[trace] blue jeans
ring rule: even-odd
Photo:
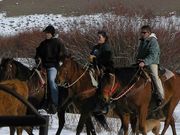
[[[58,104],[58,89],[57,85],[55,81],[57,73],[57,69],[54,67],[49,68],[47,70],[48,82],[51,94],[51,98],[53,102],[57,107]]]

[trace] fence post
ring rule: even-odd
[[[39,135],[48,135],[48,131],[49,121],[49,116],[45,115],[46,116],[42,116],[45,118],[46,122],[44,125],[41,125],[39,131]]]

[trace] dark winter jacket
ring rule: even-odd
[[[91,50],[91,55],[95,55],[96,57],[94,61],[94,63],[98,65],[99,68],[105,67],[107,69],[112,69],[113,67],[112,52],[110,47],[108,43],[103,43],[105,44],[99,44],[93,47],[92,52]]]
[[[66,51],[65,52],[65,48],[64,46],[60,41],[60,40],[56,38],[52,38],[50,39],[46,39],[40,43],[39,47],[36,48],[36,54],[35,59],[41,58],[42,62],[42,66],[45,68],[55,67],[58,68],[60,59],[64,56]]]

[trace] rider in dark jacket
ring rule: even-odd
[[[98,34],[98,44],[94,46],[90,54],[90,60],[93,64],[94,66],[98,66],[99,69],[103,70],[103,72],[108,73],[112,73],[113,71],[113,67],[112,52],[110,47],[108,43],[108,37],[106,33],[107,32],[101,31],[99,31]]]
[[[105,31],[99,31],[98,34],[98,44],[94,46],[90,54],[90,62],[92,62],[95,68],[98,68],[100,70],[99,81],[98,89],[101,89],[101,81],[102,73],[107,76],[109,77],[109,73],[113,73],[114,68],[113,65],[112,55],[112,51],[108,43],[108,37]],[[97,112],[106,113],[108,112],[108,108],[109,108],[108,104],[103,101],[101,98],[98,104],[97,104],[95,109]],[[97,91],[100,92],[100,90]]]
[[[58,68],[60,59],[63,57],[65,50],[64,45],[58,40],[60,39],[54,38],[49,38],[51,39],[46,39],[40,43],[39,47],[37,47],[36,52],[36,56],[35,56],[36,58],[40,57],[42,61],[42,64],[44,68],[49,68],[54,67]]]
[[[54,37],[55,33],[55,29],[52,25],[48,25],[43,32],[45,33],[46,37],[46,39],[40,43],[39,47],[36,48],[36,54],[35,58],[37,62],[38,61],[41,60],[42,64],[42,68],[43,67],[46,69],[47,73],[48,81],[48,85],[50,90],[51,100],[52,100],[54,105],[57,106],[58,106],[58,89],[57,85],[55,81],[60,60],[65,54],[65,48],[63,44],[61,43],[59,39],[55,38]]]

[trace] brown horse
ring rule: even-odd
[[[21,116],[26,115],[26,106],[22,103],[19,101],[14,97],[4,92],[0,91],[0,116]],[[7,80],[9,81],[4,81],[0,83],[1,86],[4,86],[11,89],[16,91],[19,94],[26,99],[28,98],[28,94],[29,90],[28,91],[27,83],[22,81],[16,80]],[[22,135],[22,129],[23,128],[19,127],[17,129],[17,135]],[[15,132],[13,127],[10,127],[10,135],[14,135],[14,131]]]
[[[33,102],[36,104],[32,104],[37,108],[35,109],[40,109],[43,103],[42,102],[44,98],[45,94],[45,85],[41,83],[40,77],[37,72],[37,70],[30,70],[30,69],[19,62],[14,60],[15,59],[9,58],[3,58],[1,61],[0,69],[1,69],[0,81],[4,80],[17,79],[21,80],[22,81],[26,81],[28,85],[29,91],[29,100],[35,99],[37,100]]]
[[[103,80],[102,78],[101,88],[103,96],[107,102],[111,99],[108,97],[112,97],[113,101],[114,102],[118,102],[123,105],[119,106],[124,107],[129,109],[129,113],[137,114],[138,116],[139,124],[139,128],[142,132],[145,135],[146,135],[146,130],[145,123],[147,116],[148,112],[148,108],[150,101],[152,93],[151,90],[151,82],[150,82],[146,80],[149,80],[144,78],[144,74],[142,77],[142,72],[143,71],[132,68],[120,68],[115,71],[116,76],[112,75],[106,76],[105,75]],[[163,107],[166,108],[167,113],[164,128],[161,134],[164,135],[170,123],[173,129],[173,135],[176,135],[176,132],[174,123],[174,119],[172,115],[175,108],[179,101],[180,97],[180,91],[178,85],[179,79],[178,79],[174,76],[170,78],[170,79],[163,82],[165,91],[165,95],[166,105]],[[128,126],[127,117],[124,116],[124,121],[121,123],[125,123],[126,127]],[[123,92],[112,93],[114,89],[118,89]],[[122,104],[123,99],[125,101],[124,104]],[[119,87],[115,88],[115,86]],[[117,100],[119,101],[114,101]]]
[[[44,87],[43,86],[40,81],[39,76],[36,71],[37,70],[31,70],[19,62],[16,61],[10,58],[3,58],[1,62],[0,69],[0,81],[8,80],[13,79],[17,79],[23,82],[27,81],[26,82],[27,86],[29,90],[28,93],[29,96],[28,97],[29,102],[38,110],[38,109],[42,108],[43,103],[45,95]],[[32,135],[32,131],[30,129],[26,128],[25,130],[26,130],[28,134]],[[31,114],[30,110],[28,108],[27,113],[27,114]]]
[[[180,86],[180,74],[176,73],[173,73],[176,75],[172,78],[176,78],[172,80],[174,80],[174,81],[173,85],[170,86],[173,86],[173,91],[171,92],[173,92],[172,96],[168,97],[170,98],[167,103],[163,107],[158,109],[159,110],[154,111],[153,112],[151,108],[149,108],[148,120],[149,119],[157,119],[162,118],[162,114],[165,119],[166,117],[165,122],[164,128],[161,134],[165,134],[166,131],[169,125],[171,125],[172,130],[173,134],[174,135],[178,134],[176,132],[174,117],[173,118],[172,114],[174,111],[174,109],[178,103],[180,98],[180,94],[179,90]],[[135,117],[131,115],[131,117],[135,118],[135,121],[131,121],[131,125],[136,125],[136,117]],[[168,84],[166,81],[170,81],[171,80],[168,80],[164,81],[165,85],[165,87],[168,88],[168,87],[166,87]],[[133,128],[134,134],[136,130],[134,126]],[[153,101],[153,99],[152,99],[150,104],[150,106]],[[128,119],[129,119],[130,115],[127,115]],[[165,90],[167,91],[167,93],[164,94],[168,94],[168,90]],[[169,89],[170,92],[172,90],[170,89]],[[126,119],[127,121],[127,118]]]
[[[60,81],[62,85],[66,83],[67,85],[63,87],[65,87],[69,89],[69,98],[63,104],[59,110],[58,112],[59,120],[59,126],[58,131],[55,135],[59,135],[64,125],[65,119],[64,120],[65,111],[69,103],[73,101],[76,106],[79,110],[81,114],[76,134],[79,135],[81,132],[84,126],[85,123],[89,127],[94,129],[93,123],[92,123],[91,119],[91,115],[97,116],[99,116],[93,113],[93,112],[98,101],[96,87],[92,85],[91,77],[89,72],[89,68],[90,67],[86,66],[84,68],[77,63],[72,57],[68,56],[64,58],[63,63],[60,68],[58,76],[58,80]],[[107,129],[109,129],[106,123],[106,121],[103,115],[99,115],[102,123],[101,124]],[[94,131],[89,134],[96,135],[95,131]],[[63,118],[63,123],[62,121]]]
[[[21,80],[28,80],[28,85],[30,89],[30,102],[38,109],[40,109],[44,100],[45,91],[44,90],[41,86],[42,86],[40,82],[39,84],[39,77],[35,73],[32,77],[32,73],[35,72],[30,70],[29,69],[19,62],[16,61],[12,59],[4,59],[1,64],[1,68],[3,71],[3,76],[0,78],[7,79],[11,79],[12,77],[17,78]],[[58,110],[59,123],[59,127],[57,133],[55,134],[59,135],[64,125],[65,119],[65,110],[64,108]],[[87,133],[96,135],[93,124],[91,120],[91,117],[87,117],[87,120],[86,125],[89,132]],[[64,101],[67,96],[67,90],[64,90],[63,92],[62,88],[58,91],[60,92],[59,96],[60,102],[61,103]],[[103,115],[95,115],[94,113],[95,118],[102,124],[107,127],[107,125],[105,119]],[[88,95],[90,93],[86,93],[85,91],[84,95]],[[80,120],[83,120],[84,117],[81,117]],[[95,92],[94,88],[93,90],[93,94]],[[86,107],[87,103],[86,105],[83,105]],[[83,116],[85,113],[82,114],[82,115]]]
[[[165,122],[168,121],[164,118],[164,117],[168,117],[169,113],[170,104],[166,104],[163,108],[159,109],[156,111],[154,111],[150,110],[148,116],[149,114],[148,119],[151,118],[149,119],[154,119],[159,120],[160,118],[162,122],[163,121],[166,120]],[[174,87],[177,88],[177,91],[180,87],[180,74],[175,72],[174,75],[175,73],[175,78]],[[174,120],[173,115],[171,121],[170,119],[170,124],[172,129],[173,135],[176,135],[175,121]],[[166,123],[165,123],[165,127],[167,127],[162,131],[165,131],[161,133],[164,134],[166,132],[167,128],[168,127]],[[135,125],[136,125],[137,121],[136,122],[136,118],[135,119],[135,121],[131,121],[131,125]],[[133,130],[133,133],[135,133],[137,129],[134,127],[136,126],[134,126],[132,130]],[[127,116],[129,120],[130,117],[137,117],[136,116],[131,116],[129,115]],[[177,92],[174,93],[178,95],[175,96],[178,98],[179,93]],[[174,103],[173,106],[175,105],[176,106]],[[162,118],[163,115],[163,119]]]

